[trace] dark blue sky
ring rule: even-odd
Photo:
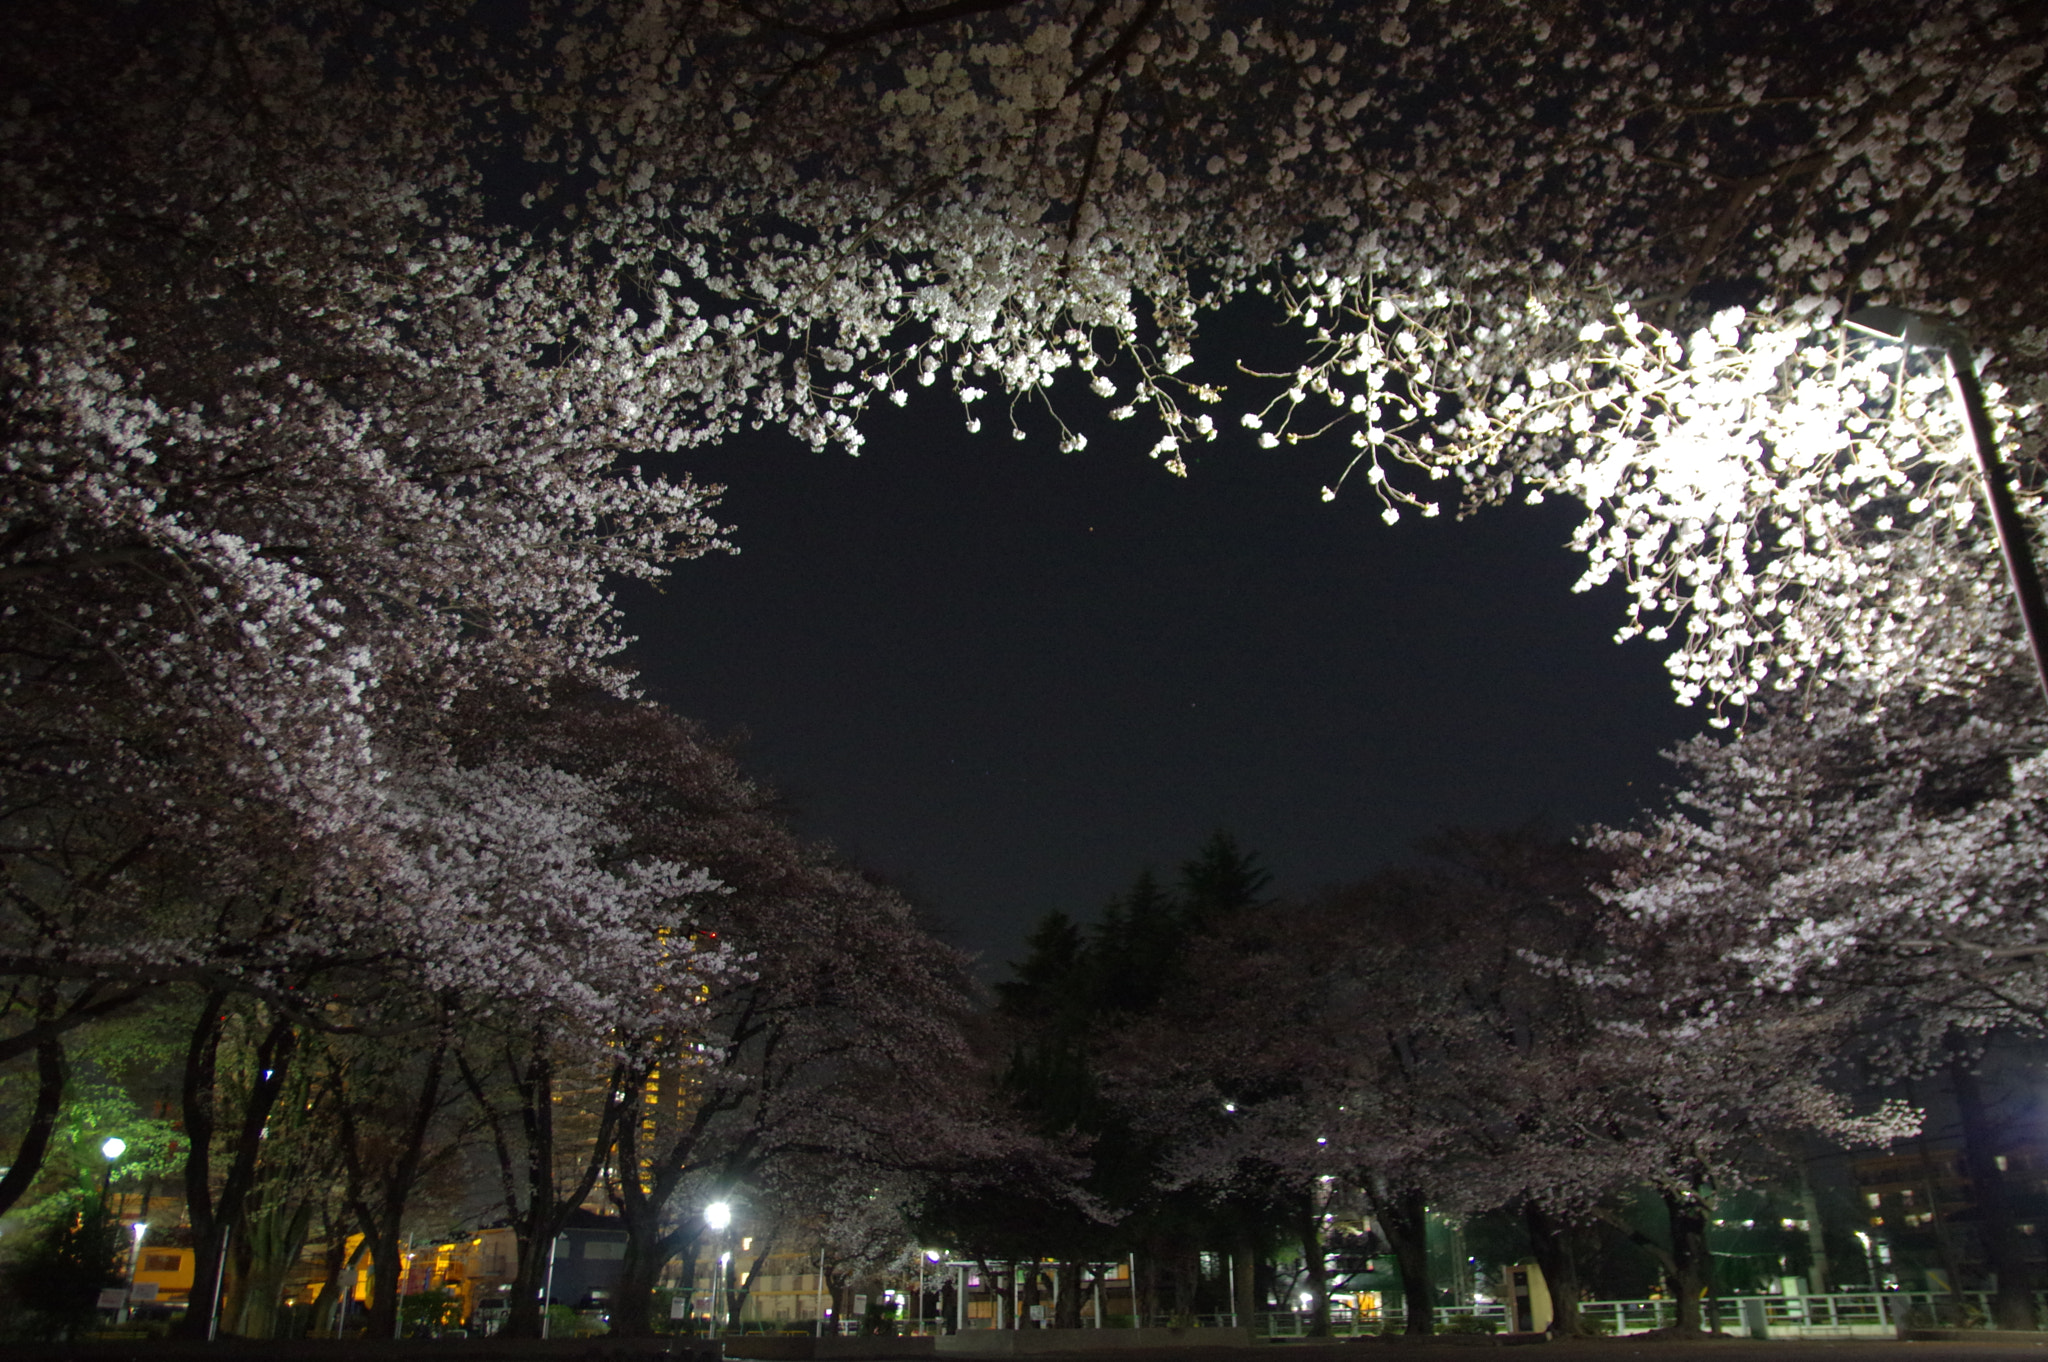
[[[730,489],[721,510],[743,552],[682,565],[663,593],[628,592],[628,618],[651,695],[718,728],[746,726],[752,767],[791,796],[805,829],[907,886],[999,971],[1031,922],[1055,907],[1089,917],[1148,863],[1167,871],[1219,826],[1262,855],[1284,891],[1362,877],[1442,826],[1627,819],[1666,777],[1657,751],[1699,726],[1700,713],[1675,707],[1657,654],[1643,643],[1615,646],[1619,591],[1571,595],[1580,562],[1564,548],[1574,507],[1500,508],[1463,522],[1408,518],[1389,528],[1363,487],[1328,505],[1318,499],[1341,448],[1259,450],[1246,438],[1205,448],[1185,481],[1142,456],[1150,431],[1061,456],[1049,440],[967,435],[935,392],[870,421],[865,454],[817,453],[768,435],[680,461]]]

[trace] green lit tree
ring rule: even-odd
[[[13,1258],[0,1267],[0,1281],[9,1293],[20,1333],[31,1338],[68,1339],[94,1320],[100,1290],[122,1284],[121,1257],[125,1244],[121,1228],[99,1190],[66,1192],[40,1208],[42,1223]]]

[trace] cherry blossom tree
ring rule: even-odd
[[[618,642],[604,583],[716,545],[704,489],[636,470],[753,421],[852,445],[866,404],[943,378],[972,409],[985,385],[1036,402],[1070,369],[1119,415],[1154,412],[1169,465],[1217,433],[1215,384],[1182,379],[1204,315],[1250,290],[1269,290],[1306,331],[1273,403],[1246,417],[1272,442],[1341,427],[1389,512],[1561,492],[1587,501],[1588,583],[1621,571],[1636,592],[1627,632],[1677,629],[1680,696],[1737,704],[1829,674],[1969,687],[2007,620],[1934,378],[1836,342],[1841,308],[1870,297],[1970,318],[2013,388],[1993,405],[2007,435],[2034,441],[2039,263],[2016,245],[2039,197],[2040,21],[1992,5],[1775,5],[1725,25],[1686,8],[1408,4],[1381,14],[1307,3],[1274,17],[1196,0],[1013,4],[532,8],[522,21],[476,30],[460,7],[152,10],[146,47],[125,10],[77,0],[10,17],[7,147],[5,573],[9,884],[26,919],[48,922],[54,895],[105,923],[131,915],[163,846],[297,848],[381,826],[393,757],[465,689],[600,676]],[[103,976],[53,1004],[19,1046],[120,995]]]
[[[4,1058],[37,1055],[49,1074],[61,1033],[183,980],[292,1011],[309,973],[408,961],[464,988],[588,983],[564,937],[588,882],[554,904],[555,919],[508,959],[485,947],[477,922],[495,850],[479,845],[526,816],[518,845],[545,846],[551,818],[588,827],[588,790],[567,779],[448,769],[437,730],[447,701],[484,683],[530,688],[562,673],[601,678],[618,641],[604,583],[716,543],[700,489],[638,474],[620,454],[664,443],[628,416],[605,359],[559,353],[566,335],[586,342],[574,270],[449,228],[434,204],[455,185],[420,122],[380,118],[366,89],[326,89],[320,39],[246,8],[196,28],[167,12],[146,46],[133,13],[84,3],[9,19],[4,295],[5,452],[0,499],[2,846],[0,969],[35,986],[9,1005]],[[643,902],[679,889],[656,875],[633,888]],[[426,826],[449,803],[472,821]]]
[[[1721,964],[1705,987],[1726,997],[1775,999],[1814,1011],[1835,1010],[1864,1018],[1862,1048],[1880,1072],[1896,1078],[1944,1067],[1962,1118],[1965,1155],[1983,1214],[1986,1246],[1999,1274],[1998,1316],[2011,1327],[2033,1327],[2023,1243],[2011,1221],[1975,1071],[1986,1037],[1998,1030],[2038,1031],[2048,1013],[2040,967],[2039,878],[2043,837],[2033,785],[2045,738],[2038,694],[2019,668],[1963,697],[1897,693],[1859,704],[1833,702],[1799,715],[1779,709],[1730,742],[1693,742],[1677,754],[1688,778],[1673,812],[1642,828],[1604,837],[1626,859],[1614,903],[1638,932],[1716,944]]]
[[[1482,502],[1521,490],[1586,496],[1596,578],[1618,556],[1610,531],[1642,544],[1643,627],[1683,627],[1682,689],[1728,700],[1876,645],[1821,626],[1860,599],[1861,567],[1749,581],[1832,495],[1822,457],[1757,425],[1776,402],[1714,356],[1733,348],[1756,375],[1858,298],[1967,317],[2017,384],[2038,373],[2040,265],[2022,245],[2040,196],[2041,21],[1990,1],[1742,6],[1739,21],[1675,4],[1648,13],[1583,3],[1254,7],[1196,1],[833,4],[532,7],[523,20],[475,29],[459,6],[391,14],[338,3],[291,16],[235,4],[206,21],[165,12],[145,54],[109,12],[77,2],[16,20],[24,99],[13,121],[14,314],[42,319],[16,346],[17,408],[36,414],[15,582],[98,597],[76,623],[140,650],[281,650],[293,667],[174,668],[218,712],[280,747],[286,713],[313,725],[293,781],[360,760],[359,712],[405,666],[449,684],[522,648],[543,667],[609,647],[597,570],[636,572],[710,542],[697,491],[623,475],[621,453],[682,449],[753,420],[852,445],[866,404],[942,377],[972,409],[986,386],[1031,402],[1072,370],[1120,415],[1150,410],[1166,428],[1154,452],[1175,467],[1218,430],[1215,384],[1182,379],[1205,314],[1252,289],[1270,289],[1306,331],[1259,425],[1276,442],[1340,424],[1390,513],[1447,502],[1400,477],[1404,462]],[[1914,476],[1926,453],[1917,437],[1858,439],[1854,382],[1798,397],[1789,425],[1883,467],[1850,487]],[[1744,532],[1688,449],[1733,418],[1774,516]],[[182,627],[165,599],[130,602],[140,564],[157,552],[200,565]],[[1873,552],[1959,503],[1939,487],[1926,506],[1865,537]],[[311,450],[337,455],[314,497],[291,494]],[[309,532],[316,508],[355,503],[335,544]],[[264,687],[311,685],[324,703],[283,708]],[[222,487],[201,512],[154,487]],[[214,462],[171,480],[166,443]],[[479,530],[503,522],[552,527],[537,540]],[[1729,300],[1749,310],[1684,340]],[[1767,625],[1790,602],[1822,618]],[[2032,396],[2003,409],[2031,433]]]
[[[450,1086],[448,1018],[457,1015],[547,1021],[590,1063],[607,1062],[609,1037],[626,1030],[675,1025],[691,1014],[702,979],[718,962],[679,936],[692,902],[716,888],[706,875],[631,851],[627,834],[608,819],[610,787],[549,765],[529,751],[523,765],[506,755],[466,767],[443,758],[389,776],[381,826],[296,870],[296,882],[271,867],[271,896],[231,915],[232,900],[156,916],[156,942],[73,942],[72,965],[110,969],[129,963],[175,982],[194,1002],[180,1095],[187,1140],[185,1187],[196,1243],[195,1299],[211,1299],[226,1242],[265,1171],[263,1132],[307,1051],[358,1049],[357,1061],[335,1072],[369,1076],[427,1055],[427,1077],[410,1088],[419,1119],[381,1140],[390,1157],[366,1161],[363,1127],[380,1107],[353,1084],[340,1096],[355,1214],[373,1240],[384,1303],[394,1301],[398,1221],[427,1161],[426,1126]],[[195,1314],[186,1327],[202,1334],[209,1321]]]
[[[588,1192],[594,1167],[608,1166],[599,1190],[615,1200],[630,1235],[614,1327],[624,1333],[647,1332],[654,1284],[672,1256],[696,1244],[704,1204],[770,1181],[789,1160],[860,1183],[960,1161],[1000,1134],[967,1106],[964,1021],[968,1004],[963,959],[923,930],[911,904],[791,832],[774,792],[746,777],[728,749],[696,725],[655,708],[590,694],[562,693],[545,707],[472,704],[456,711],[471,731],[457,744],[465,759],[485,763],[515,751],[574,778],[602,782],[605,816],[617,821],[616,874],[641,866],[699,865],[718,890],[689,896],[667,933],[636,939],[688,976],[654,988],[651,968],[622,971],[634,1010],[609,1020],[583,1071],[586,1094],[621,1110],[596,1124],[616,1155],[593,1160],[571,1184]],[[529,1077],[558,1063],[535,1048],[514,1066]],[[543,1091],[528,1081],[519,1106],[530,1129]],[[555,1194],[518,1192],[531,1214]]]
[[[719,546],[709,490],[669,472],[692,448],[754,423],[856,448],[862,411],[944,381],[979,429],[983,402],[1060,402],[1061,443],[1084,444],[1075,403],[1159,423],[1153,455],[1182,473],[1198,446],[1240,422],[1271,444],[1331,434],[1390,517],[1560,494],[1584,501],[1588,585],[1620,575],[1632,591],[1623,633],[1672,634],[1679,697],[1736,709],[1776,695],[1987,705],[2014,634],[1940,374],[1842,333],[1845,311],[1878,300],[1965,322],[1988,352],[1996,433],[2038,455],[2044,363],[2041,138],[2048,17],[1994,0],[1653,6],[1397,0],[1374,10],[1308,0],[1284,10],[1220,0],[543,4],[489,23],[461,4],[130,6],[63,0],[8,14],[0,55],[10,102],[0,116],[0,970],[13,980],[0,1056],[58,1073],[64,1033],[177,983],[292,1021],[316,979],[386,979],[386,990],[503,991],[648,1047],[704,1044],[759,1131],[823,1120],[812,1084],[853,1053],[948,1054],[946,968],[912,969],[914,923],[891,897],[739,813],[715,826],[754,838],[740,859],[680,854],[696,835],[627,822],[611,770],[459,748],[448,717],[481,691],[539,696],[561,679],[625,690],[609,584]],[[622,992],[617,981],[701,924],[699,866],[760,891],[718,901],[765,970],[688,1014],[693,987]],[[1206,318],[1261,291],[1300,326],[1298,353],[1261,357],[1234,398],[1192,365]],[[1967,894],[1910,935],[2001,1005],[2027,941],[1991,935]],[[697,1146],[669,1142],[624,1194],[645,1258]],[[1786,934],[1761,910],[1748,940],[1764,976]]]
[[[694,1240],[702,1204],[727,1187],[747,1184],[780,1158],[828,1158],[857,1180],[863,1171],[926,1167],[979,1126],[953,1097],[960,1084],[947,1070],[966,1062],[960,1027],[966,1001],[957,960],[918,927],[902,899],[850,872],[804,856],[775,878],[724,900],[700,922],[738,955],[747,972],[714,982],[687,1026],[649,1036],[624,1081],[654,1098],[642,1119],[619,1126],[619,1196],[630,1239],[614,1327],[625,1333],[645,1332],[653,1282],[676,1249]]]
[[[1671,1216],[1672,1246],[1643,1242],[1664,1255],[1683,1304],[1679,1329],[1696,1332],[1707,1265],[1704,1234],[1713,1197],[1749,1182],[1768,1164],[1768,1140],[1795,1129],[1863,1143],[1911,1131],[1915,1114],[1888,1107],[1859,1115],[1824,1080],[1853,1014],[1730,989],[1732,974],[1714,981],[1706,941],[1607,918],[1594,894],[1601,856],[1524,837],[1463,835],[1445,842],[1449,860],[1434,872],[1393,875],[1307,905],[1287,905],[1244,920],[1211,941],[1183,996],[1142,1032],[1122,1090],[1156,1128],[1173,1132],[1178,1177],[1219,1189],[1251,1178],[1289,1187],[1306,1207],[1303,1259],[1320,1259],[1325,1204],[1357,1191],[1401,1268],[1410,1331],[1428,1332],[1433,1305],[1422,1233],[1425,1209],[1457,1214],[1520,1206],[1559,1288],[1569,1288],[1572,1263],[1555,1241],[1561,1227],[1587,1223],[1619,1192],[1652,1187]]]
[[[2048,733],[2026,676],[2009,667],[2006,676],[1964,698],[1937,694],[1773,712],[1729,742],[1694,741],[1677,752],[1685,779],[1672,812],[1639,829],[1606,833],[1605,841],[1625,858],[1615,905],[1645,929],[1715,934],[1745,990],[1812,1000],[1878,997],[1936,1041],[1947,1030],[2040,1025],[2048,1010],[2039,963],[2040,827],[2034,781]]]

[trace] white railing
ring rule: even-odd
[[[1770,1336],[1783,1338],[1876,1336],[1896,1330],[1895,1309],[1907,1310],[1909,1324],[1928,1327],[1985,1327],[1990,1320],[1992,1292],[1871,1292],[1867,1291],[1798,1296],[1722,1296],[1718,1302],[1719,1326],[1727,1333],[1747,1333],[1760,1303],[1762,1325]],[[1585,1301],[1578,1306],[1582,1319],[1601,1332],[1620,1335],[1645,1332],[1676,1325],[1677,1303],[1668,1299]],[[1406,1312],[1396,1303],[1379,1312],[1332,1309],[1331,1334],[1345,1336],[1401,1331]],[[1258,1315],[1255,1332],[1270,1338],[1304,1337],[1311,1319],[1307,1312],[1278,1312]],[[1434,1314],[1439,1333],[1462,1317],[1506,1327],[1505,1307],[1497,1302],[1472,1306],[1441,1307]],[[2048,1324],[2048,1293],[2036,1293],[2036,1316]],[[1710,1302],[1702,1302],[1703,1324]],[[1219,1316],[1214,1322],[1229,1323],[1230,1316]]]
[[[1992,1292],[1879,1292],[1863,1291],[1800,1296],[1721,1296],[1718,1301],[1718,1324],[1725,1333],[1747,1333],[1758,1320],[1771,1338],[1887,1337],[1898,1327],[1894,1312],[1902,1308],[1915,1327],[1987,1327],[1990,1320]],[[1676,1325],[1677,1303],[1669,1299],[1581,1301],[1579,1314],[1597,1332],[1619,1335],[1640,1333]],[[1406,1314],[1398,1303],[1377,1312],[1332,1308],[1329,1333],[1340,1338],[1401,1331]],[[1312,1317],[1305,1311],[1261,1312],[1250,1319],[1252,1334],[1272,1340],[1308,1337]],[[1224,1313],[1193,1316],[1153,1316],[1141,1320],[1129,1315],[1110,1315],[1105,1321],[1111,1328],[1188,1326],[1212,1328],[1238,1325],[1240,1316]],[[1442,1307],[1433,1312],[1437,1331],[1459,1328],[1457,1321],[1468,1319],[1506,1330],[1505,1306],[1492,1302],[1471,1306]],[[2036,1294],[2036,1316],[2048,1324],[2048,1292]],[[993,1319],[970,1319],[969,1329],[991,1329]],[[1706,1324],[1709,1302],[1702,1301],[1702,1322]],[[1082,1328],[1092,1327],[1092,1319],[1084,1312]]]

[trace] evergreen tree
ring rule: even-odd
[[[0,1278],[16,1310],[15,1333],[32,1338],[67,1338],[93,1322],[100,1289],[121,1285],[120,1258],[124,1244],[119,1224],[108,1212],[104,1196],[77,1191],[58,1201],[47,1224],[0,1273]]]
[[[954,1196],[928,1208],[926,1219],[965,1243],[982,1243],[1007,1256],[1054,1258],[1068,1264],[1119,1259],[1134,1251],[1142,1258],[1141,1309],[1188,1315],[1204,1308],[1199,1291],[1199,1254],[1206,1249],[1244,1249],[1263,1239],[1259,1227],[1272,1209],[1257,1195],[1219,1200],[1211,1189],[1175,1189],[1169,1170],[1174,1152],[1166,1140],[1138,1129],[1103,1086],[1103,1056],[1121,1030],[1147,1014],[1172,990],[1192,944],[1207,930],[1260,903],[1271,875],[1227,833],[1219,831],[1177,870],[1172,888],[1148,867],[1085,928],[1064,912],[1048,913],[1027,938],[1027,954],[997,991],[1010,1056],[999,1080],[1002,1092],[1040,1137],[1086,1155],[1086,1172],[1068,1195],[1053,1195],[1035,1182]],[[1078,1275],[1062,1287],[1060,1324],[1078,1325]]]

